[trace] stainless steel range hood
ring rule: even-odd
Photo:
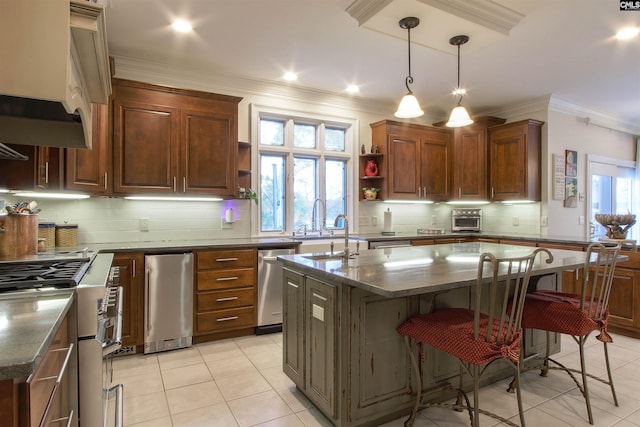
[[[80,0],[22,0],[15,2],[7,2],[0,17],[0,57],[5,58],[0,69],[0,143],[78,148],[91,148],[91,103],[107,103],[111,90],[109,64],[107,51],[105,15],[102,5]]]

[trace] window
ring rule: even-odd
[[[338,214],[351,212],[349,193],[352,173],[351,151],[353,146],[354,120],[344,119],[311,117],[301,114],[292,114],[275,111],[257,111],[252,119],[258,142],[259,186],[258,190],[260,203],[258,213],[261,234],[278,233],[289,233],[300,230],[315,231],[327,228],[334,228],[334,221]],[[343,228],[341,221],[337,228]]]
[[[632,212],[635,177],[635,166],[630,162],[590,155],[588,159],[588,172],[590,179],[588,190],[589,203],[588,203],[590,223],[590,237],[606,238],[606,229],[595,220],[595,214],[602,213],[627,214]],[[637,240],[637,229],[633,226],[626,238]]]

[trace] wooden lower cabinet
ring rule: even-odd
[[[77,404],[78,400],[77,377],[77,342],[75,325],[76,321],[75,306],[67,314],[56,332],[47,350],[35,371],[25,379],[11,379],[0,381],[0,413],[2,426],[23,427],[52,426],[59,425],[78,426]]]
[[[194,342],[201,342],[219,338],[253,334],[257,321],[257,286],[256,282],[257,252],[255,248],[248,249],[220,249],[195,251],[196,262],[194,306]]]
[[[123,287],[124,294],[122,330],[123,347],[134,346],[139,346],[143,349],[144,341],[144,253],[114,253],[112,265],[120,267],[119,286]]]

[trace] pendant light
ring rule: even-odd
[[[452,111],[449,120],[446,124],[447,127],[460,127],[472,124],[473,122],[465,108],[461,104],[461,103],[465,90],[461,88],[460,83],[460,46],[468,42],[469,38],[467,35],[459,35],[451,38],[449,42],[452,46],[457,46],[458,50],[457,54],[458,62],[457,72],[458,80],[457,88],[454,90],[453,94],[459,96],[457,106]]]
[[[413,118],[422,116],[424,114],[416,98],[409,87],[409,84],[413,84],[413,79],[411,75],[411,65],[410,30],[418,26],[420,22],[419,18],[413,17],[405,17],[399,21],[399,26],[404,29],[407,29],[408,35],[408,69],[409,73],[405,81],[408,92],[402,99],[396,112],[395,111],[395,116],[401,118]]]

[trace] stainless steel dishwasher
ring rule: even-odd
[[[193,253],[180,253],[145,256],[145,304],[144,337],[144,353],[152,353],[191,346],[193,331]]]
[[[281,263],[277,261],[277,256],[294,254],[296,249],[264,249],[258,251],[258,321],[256,331],[258,335],[282,331],[282,302],[283,298],[282,271],[282,267]]]

